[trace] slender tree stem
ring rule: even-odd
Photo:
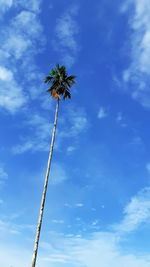
[[[53,129],[51,142],[49,155],[48,159],[47,168],[46,172],[44,185],[42,197],[41,201],[40,210],[38,222],[36,234],[34,246],[34,249],[32,259],[32,265],[30,266],[35,267],[36,265],[37,254],[38,250],[39,242],[41,228],[43,216],[45,202],[47,189],[49,177],[50,170],[52,157],[53,153],[54,144],[56,131],[57,122],[59,106],[59,98],[56,105],[56,107],[55,116]]]

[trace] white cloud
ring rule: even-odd
[[[60,43],[63,47],[68,48],[72,50],[77,50],[77,44],[74,38],[74,35],[78,33],[77,24],[73,19],[74,13],[72,13],[72,9],[64,15],[59,19],[58,20],[56,27],[56,34],[58,39],[59,37]]]
[[[147,163],[146,166],[146,168],[149,174],[150,174],[150,163]]]
[[[72,105],[68,105],[68,108],[66,105],[66,109],[62,120],[59,120],[59,126],[57,132],[56,142],[55,147],[57,150],[62,142],[62,141],[68,138],[72,140],[74,137],[77,141],[78,139],[78,137],[88,129],[89,125],[89,124],[86,113],[82,109],[75,107],[70,106]],[[66,152],[70,153],[77,148],[75,146],[68,149],[71,150]]]
[[[123,112],[118,112],[117,116],[116,117],[116,121],[118,122],[121,127],[127,127],[128,125],[125,121],[125,119],[122,113]]]
[[[79,235],[75,237],[74,235],[70,235],[70,237],[63,235],[56,234],[58,235],[51,234],[51,243],[54,245],[52,246],[46,243],[46,241],[44,245],[41,243],[42,252],[40,252],[38,257],[37,264],[38,267],[42,266],[47,267],[50,265],[53,267],[59,267],[64,265],[71,267],[77,266],[86,267],[99,267],[100,262],[103,267],[120,267],[120,266],[125,267],[149,267],[150,257],[145,253],[139,255],[130,252],[121,248],[117,236],[111,233],[106,233],[104,232],[100,233],[96,232],[84,238]],[[19,266],[25,267],[30,265],[32,249],[31,247],[31,251],[16,246],[12,246],[8,243],[7,245],[0,246],[0,264],[7,267],[11,266],[21,267]],[[9,252],[9,258],[7,256]]]
[[[82,109],[68,105],[68,109],[66,106],[66,117],[64,117],[64,121],[62,122],[62,126],[63,130],[60,130],[59,135],[61,137],[77,137],[79,134],[87,129],[89,125],[86,113]]]
[[[15,6],[16,4],[16,6],[18,5],[26,9],[30,10],[34,12],[39,13],[40,11],[41,0],[27,0],[29,1],[21,0],[16,0]]]
[[[81,132],[87,127],[87,119],[86,117],[81,115],[82,116],[78,115],[80,116],[73,116],[72,119],[72,126],[70,130],[70,134],[73,136],[76,136]]]
[[[30,266],[30,262],[31,262],[30,258],[31,256],[31,252],[27,249],[21,248],[20,246],[16,247],[15,245],[9,244],[9,241],[6,246],[6,244],[0,244],[0,266],[10,267],[10,266],[14,267],[18,267],[22,266],[23,267]],[[9,258],[8,256],[9,254]]]
[[[75,206],[78,207],[83,207],[85,205],[82,203],[76,203]]]
[[[59,163],[53,163],[52,166],[50,177],[50,182],[55,185],[56,185],[65,181],[69,178],[68,177],[65,170],[61,164]]]
[[[104,107],[100,107],[98,114],[98,118],[101,119],[102,119],[108,116],[108,114],[105,108]]]
[[[53,219],[52,222],[58,224],[64,224],[64,220],[61,220]]]
[[[15,18],[13,22],[12,21],[12,26],[20,32],[23,31],[27,34],[33,39],[33,37],[38,37],[42,30],[42,27],[40,22],[36,14],[32,12],[28,11],[21,11]],[[29,30],[29,25],[30,27],[32,22],[33,26],[32,28],[31,26]]]
[[[150,45],[149,47],[150,39],[150,15],[149,17],[150,9],[149,0],[142,0],[144,1],[136,0],[131,0],[126,2],[126,3],[123,7],[122,11],[125,12],[127,11],[130,5],[131,5],[133,12],[130,18],[129,23],[131,30],[132,28],[131,48],[132,46],[131,53],[131,63],[128,69],[124,70],[123,77],[124,82],[133,84],[133,90],[129,92],[131,93],[133,98],[139,101],[142,105],[146,107],[150,107],[150,95],[149,84],[150,78],[149,80],[150,70],[150,60],[149,62],[150,54]]]
[[[76,150],[77,149],[73,146],[68,146],[67,149],[67,153],[69,154]]]
[[[21,88],[15,79],[13,74],[11,70],[8,69],[1,66],[0,67],[0,85],[1,89],[0,98],[0,107],[6,109],[12,113],[13,113],[18,109],[24,105],[26,103],[27,99],[23,92]]]
[[[116,230],[123,233],[130,232],[136,230],[141,224],[146,223],[150,221],[150,187],[144,189],[137,194],[137,196],[133,197],[130,202],[125,208],[124,211],[124,217],[121,223],[117,226],[116,225]]]
[[[94,226],[98,224],[99,222],[100,221],[96,220],[92,222],[92,226]]]
[[[13,80],[13,76],[12,72],[5,68],[1,67],[0,68],[0,80],[2,81],[6,81],[11,82]]]
[[[116,120],[119,122],[123,120],[123,117],[121,112],[120,111],[117,115]]]
[[[0,32],[1,36],[0,45],[0,59],[1,63],[0,70],[0,80],[2,91],[0,95],[0,107],[12,113],[13,113],[19,110],[30,100],[29,96],[28,97],[26,97],[27,93],[29,95],[31,84],[36,86],[39,80],[41,80],[39,73],[34,61],[34,57],[36,53],[40,52],[40,50],[43,46],[44,38],[42,32],[42,28],[41,24],[39,20],[38,14],[33,13],[32,6],[36,5],[37,8],[41,1],[35,1],[27,1],[30,7],[28,10],[19,12],[17,15],[12,15],[9,20],[7,24],[3,23],[3,27]],[[26,6],[25,1],[16,1],[12,6],[15,8],[21,4],[22,6]]]
[[[33,246],[29,243],[28,247],[26,248],[25,249],[25,245],[20,246],[19,244],[16,244],[16,240],[18,236],[16,234],[15,238],[12,243],[11,243],[10,239],[7,243],[5,242],[1,242],[0,245],[0,266],[11,267],[26,267],[31,265],[32,252]],[[41,262],[40,256],[37,261],[37,267],[39,267],[43,266],[43,261]],[[45,264],[44,267],[49,267],[49,264]],[[9,254],[9,258],[8,256]]]
[[[32,127],[36,127],[38,128],[37,131],[36,135],[40,138],[43,139],[47,138],[48,134],[49,135],[52,128],[52,124],[50,124],[48,119],[41,115],[40,116],[37,112],[37,114],[32,114],[34,115],[30,116],[29,120],[27,122],[28,125]]]
[[[29,141],[26,141],[23,143],[19,145],[14,146],[12,149],[13,153],[16,154],[21,154],[25,152],[30,150],[34,150],[34,148],[37,149],[35,144],[33,140]]]
[[[8,179],[8,175],[6,171],[1,167],[0,168],[0,184],[2,184]]]
[[[30,150],[35,152],[36,151],[48,151],[50,146],[50,139],[51,131],[53,126],[49,121],[47,118],[38,114],[31,114],[24,123],[29,127],[29,134],[22,138],[21,144],[17,145],[15,145],[12,149],[13,153],[18,154],[20,154],[26,152]]]
[[[5,238],[6,235],[19,235],[24,234],[25,231],[29,230],[31,233],[34,232],[35,228],[35,226],[30,224],[20,224],[14,223],[14,219],[15,220],[19,218],[21,214],[19,213],[15,213],[13,214],[9,214],[9,216],[4,216],[6,215],[1,214],[1,217],[5,219],[0,219],[0,233],[1,237]]]
[[[67,207],[71,208],[72,207],[69,203],[65,203],[64,206]]]
[[[123,244],[125,235],[122,238],[122,233],[127,234],[131,231],[136,230],[140,224],[149,221],[150,215],[150,188],[145,188],[132,198],[129,204],[125,207],[123,221],[115,227],[115,231],[109,232],[99,231],[82,236],[79,234],[62,234],[55,232],[49,232],[48,236],[50,236],[50,243],[44,242],[40,242],[40,247],[37,264],[38,267],[42,266],[47,267],[51,266],[54,267],[66,266],[73,267],[77,266],[82,267],[99,267],[100,262],[103,267],[121,267],[149,267],[150,261],[149,253],[143,252],[138,253],[136,250],[131,250],[131,248],[125,249]],[[31,257],[31,251],[30,251],[24,253],[24,248],[18,248],[13,246],[9,247],[11,243],[7,243],[7,246],[0,246],[0,265],[8,267],[12,265],[19,267],[24,254],[26,256],[25,260],[20,266],[25,267],[29,265]],[[5,228],[3,223],[0,222],[0,226],[4,227],[7,233],[7,227],[18,231],[23,228],[14,228],[6,222]],[[93,220],[91,227],[94,228],[99,224],[99,220]],[[54,219],[52,223],[63,224],[63,220]],[[13,256],[9,258],[5,256],[6,252]],[[80,218],[76,218],[76,221],[80,221]],[[16,239],[20,235],[15,235]]]
[[[28,131],[28,135],[21,137],[21,141],[20,144],[14,146],[12,151],[16,154],[20,154],[30,150],[33,151],[47,151],[49,150],[51,134],[53,126],[53,120],[51,124],[49,121],[46,113],[45,118],[44,115],[40,115],[37,113],[38,114],[33,114],[28,117],[24,123],[24,125],[28,125]],[[60,145],[63,139],[66,138],[76,138],[83,132],[88,128],[88,121],[86,115],[84,111],[79,109],[80,108],[74,108],[69,105],[69,108],[66,107],[66,111],[64,115],[62,121],[60,117],[57,131],[56,136],[55,148],[57,149]],[[72,150],[76,148],[71,147],[69,152],[74,151]]]
[[[52,251],[50,255],[41,257],[41,263],[43,260],[43,264],[45,267],[48,262],[53,262],[52,267],[56,267],[60,266],[60,263],[64,263],[66,267],[67,266],[72,267],[76,266],[87,267],[99,267],[100,263],[104,267],[118,267],[122,266],[124,267],[128,266],[129,267],[149,267],[149,259],[150,261],[149,255],[138,256],[135,254],[129,253],[120,248],[117,237],[115,234],[104,232],[100,233],[96,232],[96,233],[90,235],[86,238],[85,236],[84,238],[79,235],[75,237],[60,236],[60,237],[56,236],[54,243],[55,248],[55,252]],[[58,243],[63,245],[58,245]]]
[[[78,34],[79,28],[77,23],[75,19],[75,15],[76,16],[78,11],[78,7],[76,6],[69,8],[57,21],[55,32],[56,30],[56,37],[55,46],[61,52],[63,56],[63,60],[65,64],[70,66],[74,63],[79,47],[76,40],[76,35]]]
[[[12,7],[13,1],[14,0],[0,0],[0,11],[2,12],[6,12],[8,9]]]
[[[2,235],[2,233],[5,234],[3,233],[16,234],[20,234],[20,233],[16,227],[17,226],[10,224],[12,223],[2,221],[1,219],[0,222],[0,231]]]
[[[34,12],[38,13],[40,12],[40,8],[41,0],[27,0],[29,1],[21,0],[0,0],[1,11],[0,9],[0,11],[5,12],[11,8],[11,7],[14,8],[20,8],[20,7],[31,11]]]
[[[9,36],[7,43],[6,42],[2,48],[5,52],[6,50],[9,55],[10,58],[11,54],[13,56],[17,59],[20,59],[25,52],[32,44],[31,40],[25,40],[25,39],[22,35],[18,34],[18,35],[16,34],[14,35]]]
[[[139,136],[134,137],[133,140],[129,143],[132,145],[141,146],[142,148],[144,144],[142,138]]]
[[[27,58],[31,57],[31,59],[36,52],[36,51],[35,47],[37,43],[40,44],[42,39],[43,39],[42,32],[42,27],[38,19],[37,15],[32,12],[28,11],[22,11],[11,20],[10,25],[5,27],[5,32],[2,32],[3,38],[1,42],[1,57],[5,56],[6,54],[10,61],[10,57],[15,58],[13,59],[17,60],[26,55]],[[20,64],[23,65],[26,60],[24,57],[24,61]],[[40,41],[39,40],[39,36],[41,36]],[[31,26],[32,23],[32,28]],[[32,57],[31,55],[32,52]]]
[[[8,178],[8,174],[6,173],[2,167],[0,167],[0,177],[1,179],[5,179]]]

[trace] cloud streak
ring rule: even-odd
[[[68,177],[65,170],[61,165],[60,163],[58,164],[59,163],[55,163],[52,165],[51,176],[51,182],[54,186],[55,185],[59,184],[67,180],[68,178]]]
[[[10,9],[13,3],[13,0],[0,0],[0,5],[1,7],[0,12],[3,13],[5,13],[8,9],[9,11],[9,7]]]
[[[149,62],[150,54],[150,45],[149,47],[150,39],[150,15],[149,17],[150,10],[149,1],[147,0],[139,1],[141,0],[130,0],[125,3],[123,7],[122,12],[128,12],[129,16],[129,26],[132,31],[131,40],[131,44],[130,64],[128,68],[123,72],[123,78],[124,82],[130,86],[130,92],[133,98],[140,102],[144,107],[150,108],[150,92],[149,87],[150,77],[149,79],[150,71],[150,60]],[[131,5],[133,12],[129,12],[129,8]]]
[[[98,114],[98,119],[102,119],[108,116],[108,114],[105,108],[104,107],[100,107]]]
[[[16,154],[21,154],[30,150],[34,152],[39,151],[47,151],[49,150],[50,142],[49,144],[50,135],[53,126],[44,116],[37,114],[33,114],[32,116],[28,117],[26,121],[24,122],[27,127],[28,125],[29,131],[29,132],[28,136],[22,136],[20,144],[16,145],[12,148],[13,153]]]
[[[67,266],[73,267],[77,265],[83,267],[99,267],[100,261],[102,266],[107,267],[111,266],[114,267],[126,266],[131,267],[148,267],[150,262],[150,257],[144,253],[144,255],[136,253],[132,253],[128,251],[124,251],[123,247],[121,245],[124,239],[124,235],[136,230],[143,224],[149,222],[150,216],[150,188],[148,187],[140,191],[136,196],[132,197],[130,202],[126,206],[124,209],[123,218],[119,224],[112,227],[112,231],[100,232],[95,232],[83,237],[81,236],[70,235],[70,238],[66,235],[56,235],[54,239],[56,243],[54,243],[55,250],[54,254],[54,250],[49,257],[42,257],[41,260],[46,263],[49,262],[53,262],[53,267],[57,267],[59,263],[63,263]],[[93,222],[93,225],[97,225],[98,221],[97,220]],[[58,242],[64,246],[60,247],[62,246],[57,247]]]
[[[5,168],[0,167],[0,185],[6,183],[4,182],[8,179],[8,175],[7,172],[3,169]]]
[[[132,231],[135,231],[139,226],[148,222],[149,222],[150,218],[150,187],[146,188],[145,188],[138,193],[137,196],[133,197],[130,202],[125,208],[124,211],[124,217],[122,221],[116,228],[116,229],[120,234],[123,233],[128,233]]]
[[[0,85],[1,89],[0,98],[0,107],[5,109],[6,108],[9,112],[13,113],[25,104],[27,100],[27,96],[23,93],[22,89],[18,83],[17,82],[12,71],[8,69],[1,66],[0,67]]]
[[[149,267],[149,256],[145,254],[145,257],[135,255],[131,253],[127,253],[120,249],[118,242],[118,240],[116,236],[110,233],[104,233],[106,232],[100,233],[97,232],[90,235],[86,238],[79,237],[75,237],[69,238],[61,236],[60,235],[59,240],[57,235],[56,239],[55,247],[56,249],[58,241],[63,244],[63,248],[59,249],[54,253],[52,252],[50,256],[46,257],[41,256],[41,261],[43,261],[43,265],[47,266],[48,263],[51,262],[53,267],[57,267],[60,263],[64,263],[66,267],[67,266],[74,267],[74,266],[89,267],[99,267],[100,262],[103,267],[109,267],[110,265],[113,267],[127,266],[130,267]]]
[[[124,235],[129,233],[138,229],[141,224],[149,221],[150,215],[150,188],[144,188],[135,196],[134,196],[124,209],[124,213],[123,218],[119,224],[114,227],[112,231],[96,231],[88,234],[83,236],[74,234],[63,234],[55,232],[49,232],[51,243],[52,245],[46,242],[40,242],[40,251],[37,266],[43,266],[48,267],[50,263],[52,267],[60,267],[60,264],[71,267],[79,266],[80,267],[99,267],[99,262],[104,267],[121,267],[119,266],[127,267],[149,267],[150,261],[149,253],[138,254],[136,251],[132,252],[128,250],[124,250],[124,246],[121,245],[124,240]],[[31,230],[33,226],[23,225],[19,225],[9,222],[0,221],[0,229],[1,233],[8,233],[8,227],[11,234],[15,235],[17,239],[26,227]],[[24,249],[19,250],[19,254],[16,254],[15,249],[13,251],[7,244],[7,248],[3,248],[2,250],[4,254],[10,250],[10,255],[14,255],[11,259],[11,264],[19,267]],[[0,262],[3,266],[7,266],[10,261],[1,255]],[[23,267],[27,266],[27,261],[29,264],[30,253],[26,251],[26,258],[22,265]],[[52,224],[65,224],[64,220],[53,219]],[[96,226],[100,223],[96,220],[91,224],[97,230]]]
[[[19,13],[16,15],[10,16],[10,18],[7,25],[3,23],[3,26],[0,32],[1,36],[0,45],[0,59],[1,63],[0,70],[0,80],[2,91],[0,95],[0,107],[6,110],[11,113],[15,113],[22,108],[29,102],[30,98],[30,90],[26,88],[30,88],[34,81],[35,86],[38,81],[39,77],[39,73],[34,61],[36,53],[41,51],[40,50],[43,46],[44,39],[42,30],[42,26],[39,20],[38,14],[40,6],[40,1],[35,2],[33,0],[28,2],[28,4],[24,1],[16,1],[15,3],[10,1],[6,1],[5,6],[2,1],[2,7],[6,6],[14,8],[18,7]],[[21,7],[28,8],[28,10],[19,10]]]
[[[77,23],[75,18],[76,18],[78,12],[78,8],[77,6],[73,6],[67,10],[57,21],[56,27],[55,30],[56,37],[55,42],[55,48],[56,48],[61,52],[63,61],[66,65],[71,66],[73,65],[76,59],[77,53],[79,50],[79,46],[77,42],[76,37],[79,31],[79,27]]]
[[[12,149],[13,153],[17,154],[21,154],[28,151],[34,151],[32,152],[41,151],[48,151],[49,149],[50,143],[50,139],[53,126],[53,121],[52,123],[47,119],[48,115],[44,116],[44,113],[39,115],[38,113],[27,116],[27,117],[24,123],[24,126],[28,126],[28,134],[26,134],[26,136],[22,135],[21,139],[20,144],[16,144]],[[88,120],[86,114],[82,109],[74,107],[71,107],[69,104],[68,108],[68,110],[66,106],[66,111],[65,114],[64,113],[62,121],[60,117],[60,119],[57,131],[57,136],[55,145],[56,149],[59,148],[64,139],[68,138],[76,138],[83,132],[87,129],[89,125]],[[73,151],[72,150],[72,146],[71,149],[69,152]],[[73,150],[75,150],[75,147],[73,147]]]

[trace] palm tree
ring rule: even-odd
[[[45,203],[47,189],[48,183],[51,164],[52,157],[54,145],[56,130],[58,114],[59,107],[59,103],[61,99],[71,98],[70,88],[75,84],[75,80],[76,76],[68,76],[65,66],[59,66],[59,64],[56,64],[56,67],[50,71],[49,75],[45,78],[45,83],[48,83],[50,86],[46,92],[50,93],[51,97],[57,100],[55,113],[54,124],[52,134],[51,142],[48,160],[43,191],[40,208],[39,218],[38,221],[36,234],[34,248],[32,260],[32,267],[35,267],[36,263],[38,249],[40,234],[43,216],[43,214]]]

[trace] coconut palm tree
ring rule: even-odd
[[[48,183],[51,164],[52,157],[54,145],[56,130],[58,114],[60,100],[68,98],[70,99],[71,97],[70,88],[75,84],[75,80],[76,76],[68,76],[65,66],[59,66],[59,64],[56,64],[56,67],[50,71],[49,75],[45,78],[45,83],[48,83],[50,86],[47,91],[51,96],[54,99],[56,99],[56,107],[55,114],[54,123],[50,148],[47,166],[43,191],[40,208],[39,218],[38,221],[36,234],[34,248],[32,260],[32,267],[35,267],[36,263],[38,249],[40,234],[43,216],[43,214],[45,203],[47,189]]]

